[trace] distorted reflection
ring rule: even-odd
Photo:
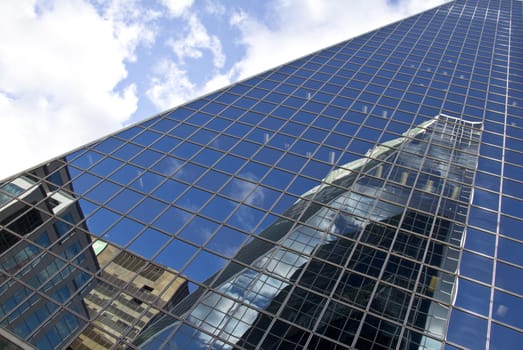
[[[178,316],[158,318],[136,341],[144,349],[154,349],[164,342],[181,349],[227,349],[235,346],[273,348],[294,344],[314,348],[336,341],[366,349],[375,344],[393,348],[400,341],[408,348],[436,346],[443,339],[455,282],[453,277],[462,240],[473,175],[476,164],[481,125],[441,115],[368,152],[366,157],[352,162],[330,173],[320,186],[313,188],[285,212],[286,219],[279,219],[235,255],[236,260],[206,282],[212,290],[201,288],[172,309],[172,313]],[[409,316],[407,312],[412,290],[427,298],[415,296]],[[420,330],[401,332],[401,324],[405,319],[410,328]]]
[[[80,203],[73,194],[70,174],[60,161],[56,161],[1,185],[0,208],[2,216],[0,238],[0,312],[1,326],[6,329],[0,336],[0,345],[15,348],[10,339],[18,344],[23,343],[25,348],[51,349],[66,348],[75,350],[100,349],[111,349],[116,344],[122,344],[116,348],[125,348],[124,343],[130,343],[159,312],[163,308],[169,308],[188,295],[187,280],[179,276],[177,272],[153,263],[102,240],[92,240]],[[48,182],[37,182],[34,176],[45,177],[49,174]],[[130,233],[128,224],[126,234]]]

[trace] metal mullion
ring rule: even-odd
[[[382,267],[377,279],[377,283],[375,284],[371,293],[371,296],[367,304],[365,312],[359,325],[352,343],[351,346],[355,347],[360,335],[368,313],[370,310],[371,303],[375,296],[378,287],[385,271],[385,268],[390,258],[392,252],[393,246],[397,238],[400,228],[401,223],[404,221],[407,212],[407,208],[405,207],[401,214],[398,226],[395,231],[390,247],[388,248],[388,252],[383,263]],[[427,140],[427,146],[425,149],[422,159],[426,157],[432,143],[433,135]],[[416,178],[414,182],[415,184],[418,180],[423,166],[423,162],[421,162],[419,168],[416,173]],[[406,201],[406,206],[411,200],[413,195],[416,190],[414,187],[410,192]],[[432,232],[435,224],[435,219],[431,226],[430,232]],[[429,251],[428,250],[429,244],[425,247],[425,252]],[[430,238],[428,235],[427,237],[429,240]],[[411,301],[413,298],[411,295]],[[425,256],[422,258],[425,259]],[[398,342],[399,345],[399,339]]]
[[[501,231],[502,196],[504,192],[504,181],[506,144],[507,132],[508,114],[508,103],[510,72],[510,65],[512,30],[511,32],[512,24],[511,18],[509,18],[508,33],[507,65],[506,72],[505,99],[503,134],[501,162],[499,191],[498,202],[497,223],[496,227],[494,252],[491,282],[493,286],[490,291],[489,310],[488,315],[486,341],[486,350],[490,349],[490,343],[492,331],[492,324],[494,309],[494,302],[496,281],[497,273],[496,275],[497,266],[499,243],[499,239]],[[496,24],[499,28],[500,24],[499,18],[501,13],[498,10],[498,20]],[[492,52],[492,61],[494,58],[495,52],[495,48]]]
[[[284,303],[287,302],[297,285],[297,283],[293,283],[295,284],[291,284],[292,286],[284,302]],[[276,320],[279,316],[278,315],[282,312],[282,308],[281,306],[279,310],[276,315],[275,313],[275,318],[270,322],[272,323],[268,326],[268,330],[273,326]],[[258,344],[262,344],[264,339],[267,337],[268,333],[266,331],[265,333],[260,340]],[[306,269],[302,269],[300,276],[297,280],[299,280],[303,274],[305,270]],[[305,265],[305,268],[310,263],[310,259]],[[321,142],[318,146],[322,146],[325,143]],[[338,51],[339,52],[344,49],[343,48],[342,46]],[[316,192],[313,196],[312,201],[317,194]],[[308,255],[312,256],[311,257],[315,254],[313,253]],[[302,215],[306,210],[306,209],[302,211]],[[343,68],[339,67],[338,71]],[[341,120],[341,118],[338,122],[338,125]],[[363,122],[360,126],[360,129],[363,124]],[[296,223],[299,219],[299,218],[295,219],[297,220]],[[354,54],[358,53],[356,51]],[[303,166],[307,165],[305,163]],[[361,174],[357,175],[360,176]],[[317,248],[316,246],[315,251]],[[323,83],[326,84],[326,83],[327,82]],[[329,135],[325,136],[328,137],[328,136]],[[357,179],[353,180],[356,181],[356,180]],[[316,150],[318,149],[317,147]]]
[[[443,193],[445,186],[447,182],[447,175],[450,170],[453,159],[453,155],[457,148],[457,146],[460,141],[457,137],[454,140],[454,146],[451,153],[449,157],[448,163],[447,174],[442,175],[443,182],[438,198],[437,210],[435,210],[433,224],[432,222],[431,228],[427,237],[427,242],[422,259],[420,261],[420,268],[418,271],[413,290],[415,294],[419,286],[420,281],[424,267],[428,266],[425,261],[427,256],[430,249],[430,241],[433,240],[434,229],[438,216],[441,216],[438,213],[443,201]],[[412,295],[408,306],[406,312],[407,317],[405,318],[399,337],[399,341],[396,347],[397,350],[399,350],[401,345],[401,340],[403,336],[406,326],[408,322],[408,315],[410,314],[415,297]],[[454,127],[463,128],[468,127],[473,128],[472,126],[468,126],[458,120],[454,121]],[[460,250],[464,249],[461,246],[459,249]],[[445,122],[448,123],[449,119]],[[462,241],[464,238],[462,235]],[[472,187],[472,183],[470,186]]]
[[[330,292],[328,298],[328,302],[323,308],[313,328],[313,333],[316,334],[315,332],[321,321],[327,309],[329,303],[333,301],[333,296],[343,276],[343,272],[342,270],[336,281],[334,286]],[[354,241],[354,245],[350,254],[343,266],[344,269],[347,269],[348,264],[351,260],[356,250],[357,246],[361,245],[364,246],[370,247],[372,246],[360,241],[365,230],[363,230]],[[353,183],[357,181],[359,177],[367,175],[360,171],[357,178],[355,179]],[[380,200],[377,198],[373,203],[374,209]],[[380,284],[379,283],[379,277],[376,278],[372,277],[371,279],[376,281],[376,285]],[[307,346],[310,342],[312,338],[312,333],[308,339],[306,345]],[[401,148],[403,148],[403,143],[398,151],[396,152],[401,152]],[[396,156],[394,162],[396,162],[397,158]],[[357,333],[354,338],[357,339]],[[380,248],[376,250],[382,251]],[[367,311],[363,310],[362,312],[364,313]],[[354,308],[356,306],[350,306]],[[360,323],[361,326],[361,320]]]

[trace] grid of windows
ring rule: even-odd
[[[0,324],[29,343],[57,347],[69,346],[84,327],[99,337],[98,345],[109,349],[114,338],[120,347],[165,348],[328,348],[510,348],[523,340],[523,287],[522,236],[519,229],[522,222],[523,69],[522,6],[519,0],[457,0],[299,59],[203,97],[79,149],[0,184],[0,240],[3,264],[0,273],[0,301],[8,301],[14,288],[26,292],[16,304],[29,303],[28,311],[3,307]],[[96,247],[103,240],[119,248],[127,272],[124,278],[107,275],[108,265],[97,260]],[[119,320],[115,311],[122,298],[115,293],[93,310],[83,300],[98,289],[121,291],[128,302],[138,301],[131,319]],[[174,275],[157,288],[136,284],[145,276],[157,276],[166,268]],[[40,331],[29,333],[21,325],[37,319],[37,307],[50,304],[52,309],[40,322]],[[172,293],[179,276],[188,282],[188,293]],[[68,287],[48,289],[62,278]],[[23,274],[38,265],[41,271]]]

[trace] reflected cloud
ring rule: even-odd
[[[184,172],[181,169],[183,165],[183,161],[172,158],[168,158],[166,162],[166,170],[165,168],[166,173],[172,175],[176,173],[177,173],[178,176],[182,174]]]
[[[503,305],[499,305],[496,310],[496,312],[495,312],[497,316],[504,317],[507,313],[509,309],[507,306]]]
[[[259,180],[254,174],[250,173],[246,173],[244,174],[240,174],[240,176],[250,181],[247,181],[239,178],[235,178],[231,181],[232,185],[231,190],[227,194],[238,201],[243,202],[250,205],[259,205],[263,203],[265,196],[264,189],[257,184]]]
[[[182,325],[176,321],[155,325],[160,331],[157,336],[161,337],[172,327],[181,327],[171,341],[181,346],[186,328],[192,338],[191,347],[197,348],[228,349],[255,343],[271,349],[274,345],[269,337],[259,344],[259,330],[270,324],[268,332],[279,333],[282,328],[271,323],[273,312],[291,318],[296,324],[309,324],[323,308],[323,297],[302,290],[309,287],[318,292],[331,288],[334,280],[342,281],[336,289],[337,298],[360,308],[370,307],[372,311],[399,322],[406,316],[408,301],[398,287],[411,289],[415,286],[407,276],[421,275],[421,293],[430,297],[439,296],[443,287],[435,282],[442,278],[439,270],[419,272],[420,264],[395,265],[402,255],[417,261],[429,259],[431,264],[455,273],[457,266],[449,248],[445,254],[440,254],[441,244],[432,245],[425,258],[421,250],[402,247],[401,238],[392,246],[393,237],[430,236],[446,241],[453,235],[461,235],[462,229],[455,214],[456,204],[451,196],[444,199],[443,193],[452,193],[452,187],[441,174],[452,173],[464,183],[464,174],[475,166],[481,124],[465,123],[451,117],[441,115],[406,132],[403,136],[376,147],[368,152],[366,157],[344,165],[345,170],[329,176],[329,183],[308,192],[286,212],[284,216],[301,220],[279,219],[259,235],[266,240],[258,239],[243,247],[235,258],[245,264],[237,268],[229,264],[216,278],[211,289],[203,288],[180,304],[174,312],[188,323]],[[358,314],[357,308],[332,304],[326,314],[338,315],[324,320],[320,327],[332,327],[342,320],[346,334],[339,342],[352,341],[351,329],[361,328],[362,332],[384,337],[392,331],[383,325],[377,329]],[[246,179],[233,179],[226,193],[236,200],[255,205],[265,199],[263,190],[254,184],[259,179],[248,173],[239,175]],[[412,322],[438,336],[441,329],[432,316],[448,317],[447,309],[439,303],[427,302]],[[376,247],[393,250],[395,254],[382,274],[383,284],[359,274],[372,275],[381,271],[384,259]],[[248,226],[252,209],[244,206],[237,210],[237,220]],[[409,177],[417,164],[425,176],[410,184]],[[287,340],[298,339],[304,331],[291,329],[282,336]],[[456,156],[442,151],[450,142],[456,142]],[[408,333],[414,344],[422,339],[421,335]],[[320,204],[307,211],[311,196]],[[434,195],[443,198],[441,207],[434,205]],[[152,343],[145,341],[143,349],[153,349]],[[455,284],[453,278],[447,284]],[[347,312],[355,316],[347,318]]]

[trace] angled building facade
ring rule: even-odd
[[[1,182],[0,186],[0,343],[23,349],[74,348],[94,337],[101,348],[168,349],[510,349],[523,342],[523,235],[520,228],[523,221],[523,2],[516,0],[457,0],[314,53],[173,109]],[[122,263],[97,260],[101,241],[109,243],[120,257],[137,257]],[[145,286],[144,276],[152,277],[158,284]],[[160,278],[159,271],[169,271],[169,278]]]

